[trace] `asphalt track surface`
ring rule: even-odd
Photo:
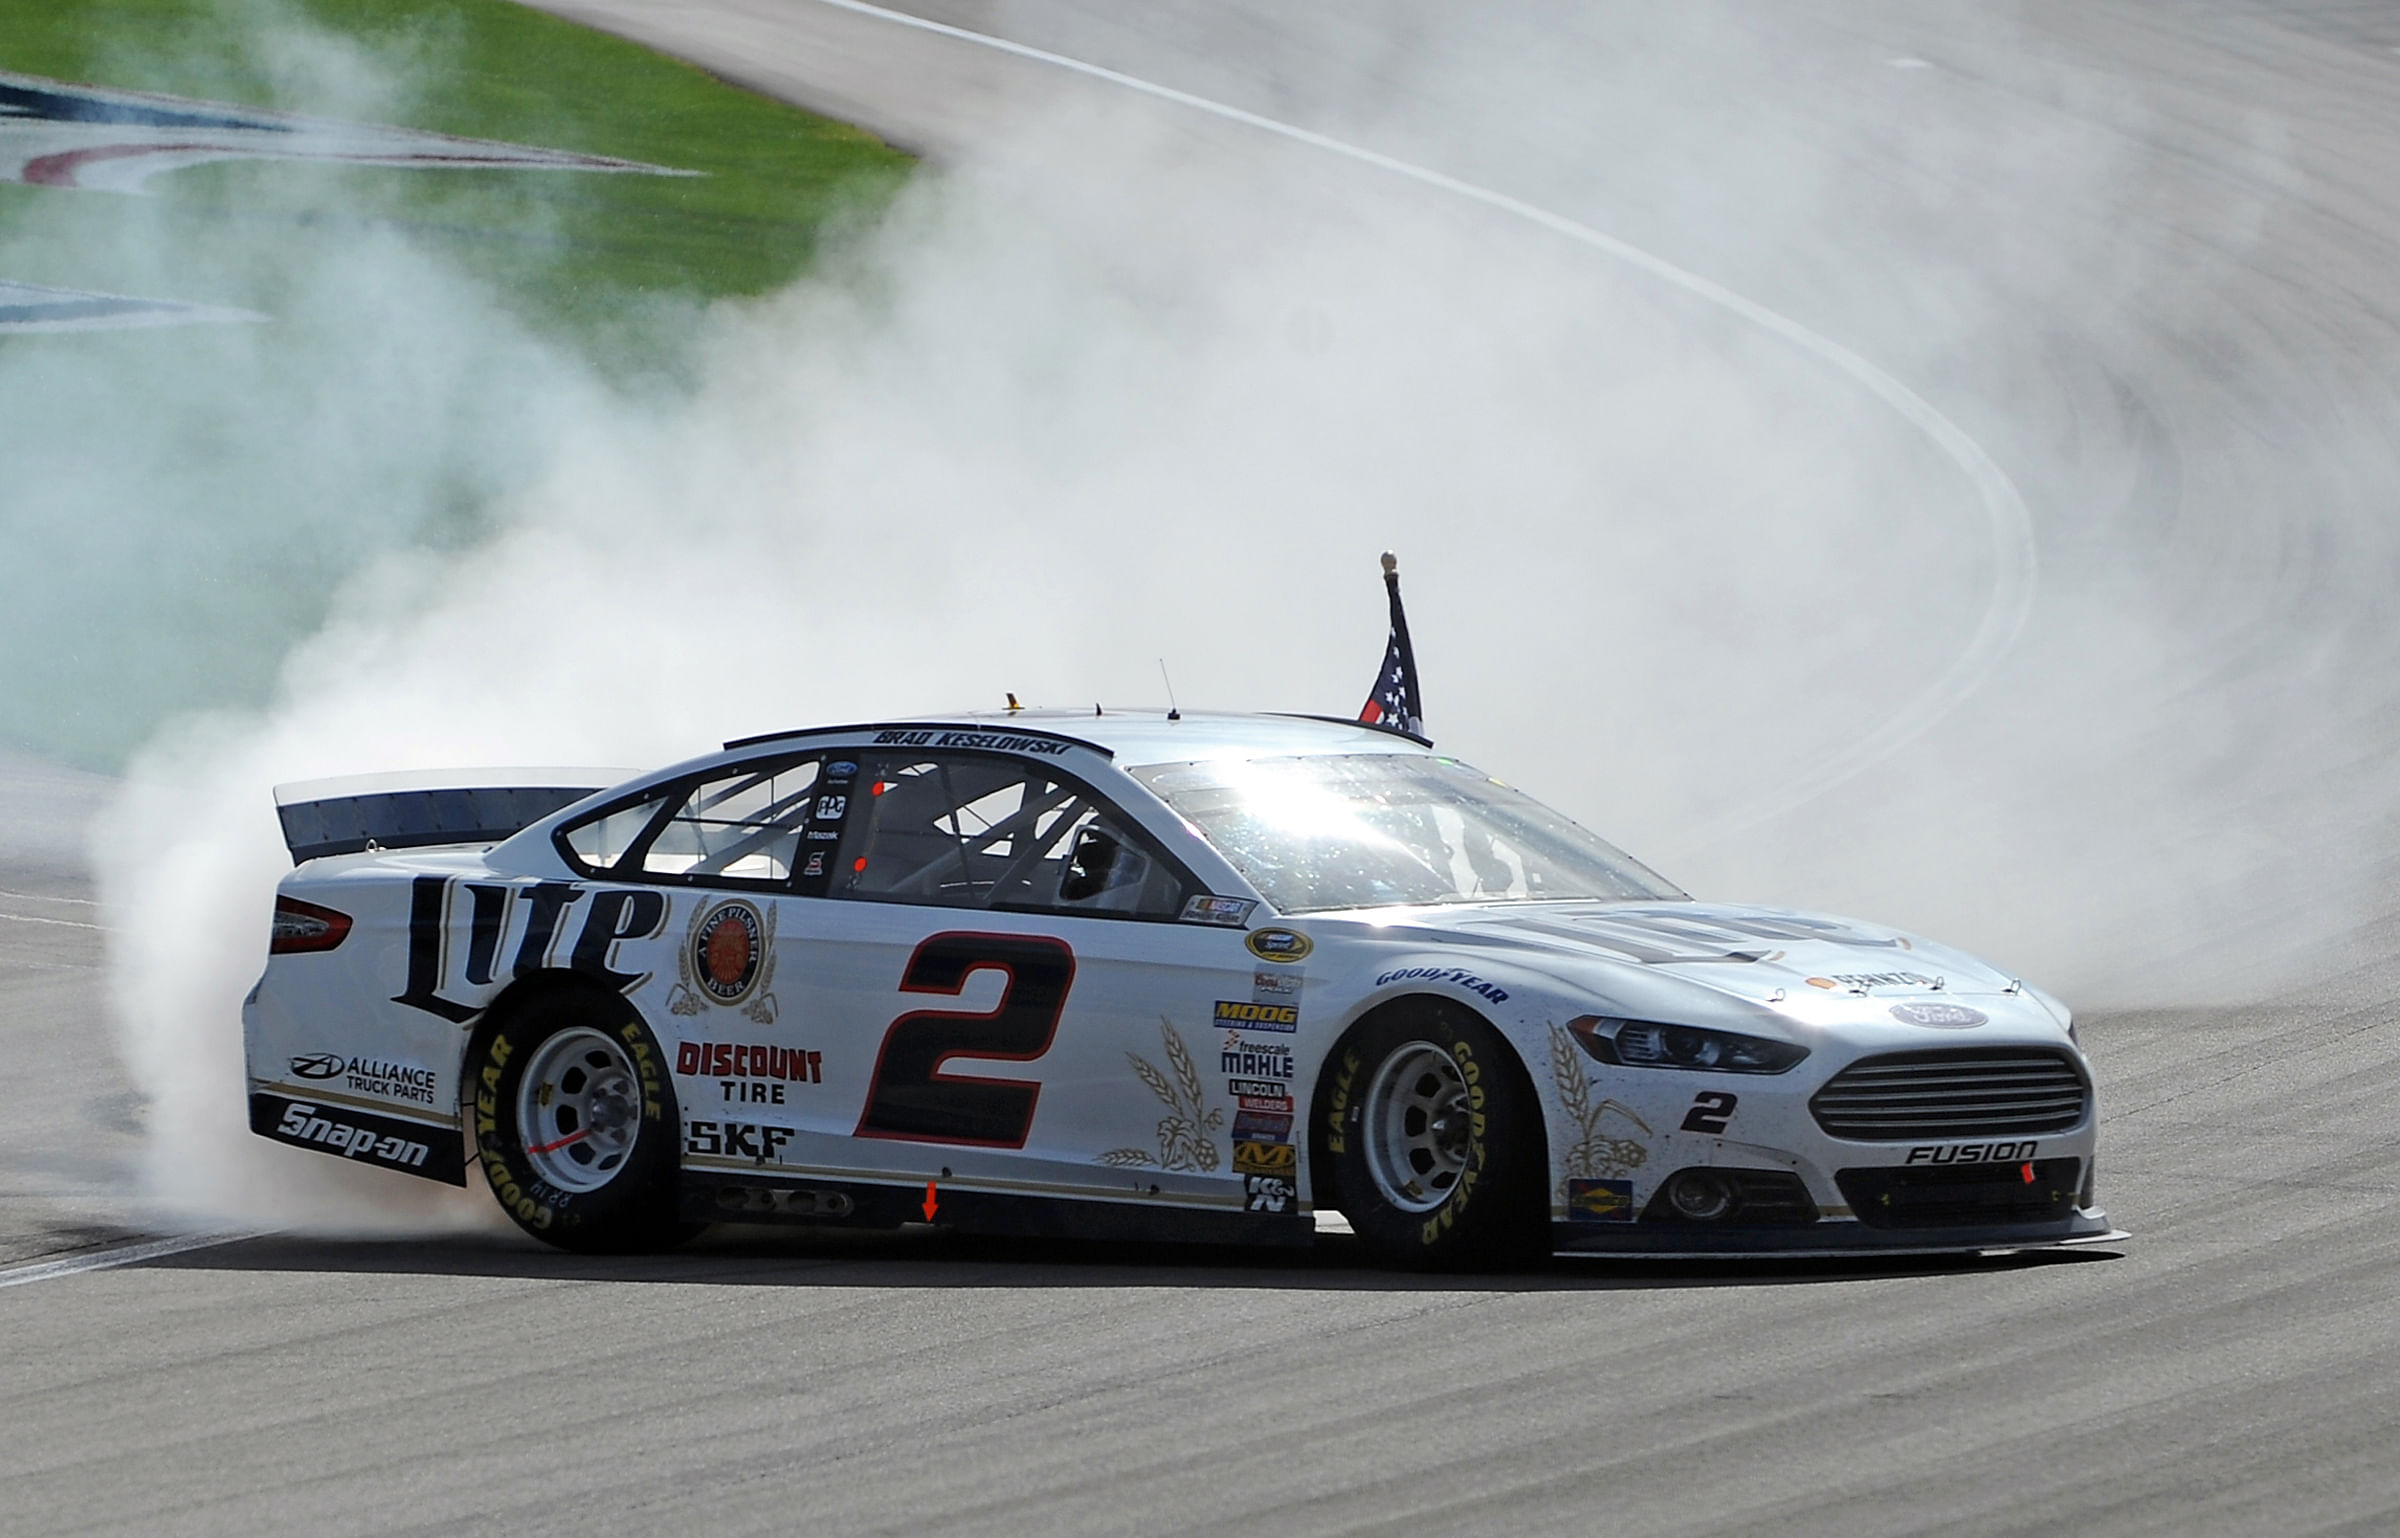
[[[1345,1242],[1297,1258],[964,1241],[931,1231],[853,1238],[720,1232],[690,1252],[644,1261],[570,1259],[508,1240],[254,1240],[5,1286],[0,1270],[0,1532],[2388,1533],[2400,1529],[2400,907],[2348,938],[2307,987],[2243,1008],[2087,1016],[2082,1023],[2100,1077],[2102,1193],[2138,1238],[2104,1255],[1865,1268],[1600,1265],[1505,1278],[1408,1278],[1365,1265]],[[2389,7],[2080,3],[2032,10],[2012,47],[2140,84],[2174,108],[2150,118],[2154,194],[2131,218],[2162,249],[2204,239],[2248,191],[2238,149],[2270,111],[2307,171],[2226,294],[2237,317],[2200,363],[2146,335],[2139,310],[2111,332],[2068,339],[2054,408],[2019,402],[2031,422],[1987,438],[2004,467],[2049,409],[2111,452],[2079,460],[2096,483],[2131,465],[2166,524],[2272,539],[2268,494],[2377,502],[2389,517],[2393,485],[2309,480],[2280,450],[2293,417],[2394,418],[2393,382],[2357,365],[2390,355],[2400,312],[2400,19]],[[73,831],[106,787],[36,765],[9,763],[0,800],[0,1266],[104,1253],[146,1230],[117,1195],[139,1139],[99,1012],[104,915],[91,908]],[[558,7],[939,155],[1064,90],[1054,68],[799,0],[573,0]],[[1229,6],[1145,9],[1140,27],[1063,5],[942,14],[1270,114],[1306,113],[1307,50]],[[1785,7],[1773,22],[1797,69],[1828,59],[1931,61],[1923,72],[2006,82],[2010,57],[1977,55],[1917,7]],[[1807,318],[1832,335],[1855,335],[1837,301]]]

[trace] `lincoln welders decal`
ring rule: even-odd
[[[306,117],[243,106],[92,86],[0,72],[0,182],[133,193],[153,174],[186,166],[235,159],[311,160],[390,167],[537,169],[677,175],[694,174],[632,161],[385,126]]]

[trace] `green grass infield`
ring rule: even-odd
[[[86,288],[137,285],[148,275],[112,258],[124,220],[180,221],[199,263],[173,297],[274,309],[272,282],[253,262],[210,274],[206,255],[264,237],[282,244],[340,240],[363,225],[397,229],[495,286],[511,310],[542,329],[573,335],[599,352],[655,357],[658,302],[771,292],[806,269],[824,233],[880,210],[910,172],[911,160],[866,133],[735,88],[685,63],[503,0],[46,0],[0,7],[0,70],[603,155],[702,173],[684,178],[558,171],[355,168],[305,163],[220,163],[158,174],[140,198],[0,184],[0,239],[11,245],[8,278]]]

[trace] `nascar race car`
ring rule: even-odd
[[[927,1221],[985,1233],[1296,1245],[1345,1226],[1391,1261],[1442,1267],[1498,1264],[1548,1252],[1708,1256],[2018,1249],[2118,1237],[2095,1200],[2093,1080],[2061,1003],[1969,956],[1887,928],[1781,910],[1702,903],[1533,798],[1389,726],[1269,715],[1010,715],[823,728],[757,738],[620,784],[563,773],[287,788],[278,798],[297,868],[280,884],[266,972],[244,1008],[252,1129],[266,1137],[361,1164],[463,1185],[471,1167],[524,1230],[570,1250],[664,1247],[717,1220],[883,1225]]]

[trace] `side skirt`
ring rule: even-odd
[[[1287,1247],[1306,1247],[1314,1242],[1315,1224],[1310,1214],[1193,1210],[1101,1201],[960,1190],[940,1191],[934,1225],[989,1236]],[[686,1222],[800,1223],[883,1228],[925,1223],[923,1187],[905,1188],[849,1182],[766,1182],[713,1173],[686,1173],[680,1212]]]
[[[463,1186],[465,1182],[464,1140],[456,1125],[439,1126],[265,1092],[254,1092],[249,1099],[251,1131],[280,1142],[427,1179]]]

